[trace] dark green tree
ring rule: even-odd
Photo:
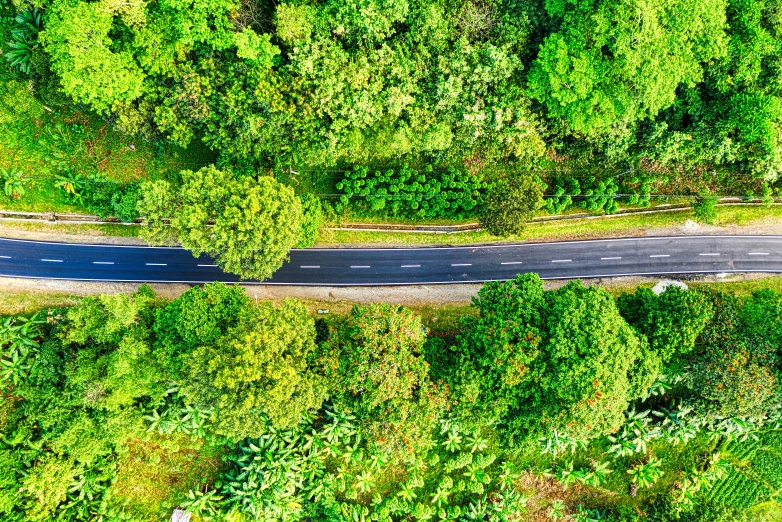
[[[524,229],[527,222],[531,220],[537,210],[543,206],[543,184],[536,178],[529,176],[520,178],[506,179],[492,187],[485,199],[481,217],[481,224],[491,234],[499,236],[507,236],[520,234]]]
[[[506,283],[488,283],[480,292],[474,303],[480,312],[477,319],[468,319],[458,342],[465,370],[460,380],[459,397],[466,411],[474,410],[487,419],[501,419],[510,438],[520,440],[556,429],[580,438],[592,438],[613,431],[624,421],[623,413],[630,401],[643,393],[659,372],[659,358],[648,349],[646,339],[635,332],[620,315],[612,297],[605,291],[594,287],[588,288],[573,282],[558,290],[544,292],[538,275],[526,274]]]

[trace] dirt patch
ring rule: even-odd
[[[450,285],[424,285],[369,287],[321,287],[254,285],[242,285],[249,297],[259,300],[280,301],[287,297],[305,300],[314,313],[319,309],[327,309],[332,313],[339,313],[347,310],[355,303],[363,304],[377,302],[387,302],[414,307],[429,304],[469,304],[483,284],[454,284]],[[0,278],[0,293],[29,293],[83,296],[134,292],[139,287],[140,283],[125,283],[43,280],[16,278]],[[584,279],[583,283],[588,286],[596,285],[605,288],[613,294],[630,291],[639,286],[653,286],[659,282],[671,278],[634,276],[628,277]],[[741,274],[694,275],[679,278],[690,283],[719,283],[749,281],[778,278],[779,276],[759,273]],[[177,297],[194,285],[183,284],[150,284],[159,296],[170,299]],[[559,288],[568,282],[562,280],[544,281],[544,288],[548,290]]]

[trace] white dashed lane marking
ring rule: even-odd
[[[572,260],[570,259],[566,259],[562,260],[553,260],[550,262],[555,263],[561,263],[572,262]]]
[[[750,255],[760,255],[762,256],[769,255],[769,253],[755,252],[751,252],[747,254]]]
[[[523,262],[517,261],[513,262],[505,262],[499,263],[502,265],[514,265],[523,264]]]
[[[321,267],[318,265],[303,265],[299,267],[302,269],[318,269]]]
[[[92,263],[94,264],[103,265],[114,265],[114,262],[108,262],[96,261]]]
[[[401,268],[419,268],[422,266],[419,264],[415,264],[417,265],[401,265]]]
[[[662,254],[658,255],[651,255],[648,257],[652,258],[655,258],[670,257],[670,255],[665,255]]]
[[[0,256],[0,258],[7,259],[11,259],[11,256]]]
[[[623,259],[620,257],[602,257],[601,260],[618,260]]]
[[[201,267],[217,267],[217,265],[213,264],[199,264],[196,266]]]
[[[470,263],[458,263],[454,264],[451,264],[451,266],[455,267],[468,266],[472,266],[472,264]]]
[[[159,263],[146,263],[147,266],[167,266],[167,264]]]
[[[42,262],[55,262],[59,263],[63,262],[62,260],[50,259],[41,259]]]
[[[699,256],[720,256],[720,253],[700,253]]]
[[[360,269],[371,268],[371,266],[367,265],[351,265],[350,268],[355,269]]]

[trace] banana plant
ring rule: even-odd
[[[575,438],[564,432],[553,430],[549,436],[540,439],[541,455],[549,454],[554,458],[568,451],[572,454],[578,449],[583,449],[587,446],[584,441]]]
[[[642,488],[648,488],[654,485],[664,474],[664,472],[661,468],[661,462],[657,457],[652,457],[645,463],[639,463],[626,472],[631,476],[631,482]]]
[[[3,190],[5,195],[13,199],[20,199],[26,192],[25,187],[26,179],[21,171],[2,169],[0,169],[0,176],[3,180]]]

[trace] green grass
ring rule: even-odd
[[[32,221],[0,221],[0,236],[15,238],[31,238],[44,239],[67,242],[100,242],[100,238],[134,238],[139,237],[140,227],[116,224],[89,224],[55,223],[40,222]]]
[[[226,448],[212,446],[200,439],[191,439],[184,435],[170,435],[148,434],[148,440],[130,439],[125,446],[126,451],[118,461],[118,475],[111,487],[111,502],[121,506],[133,515],[133,520],[138,522],[168,520],[174,508],[185,502],[187,491],[200,489],[206,485],[211,486],[222,468],[221,455],[226,452]]]
[[[50,293],[23,291],[19,292],[14,292],[0,291],[0,315],[30,314],[45,308],[69,307],[78,304],[82,298],[64,293]]]
[[[215,159],[198,141],[186,150],[167,144],[154,144],[139,137],[132,137],[115,130],[100,117],[68,106],[47,106],[34,97],[27,83],[16,80],[3,68],[0,72],[0,168],[21,171],[27,179],[24,196],[19,199],[0,197],[0,203],[4,209],[44,212],[86,212],[84,207],[69,200],[65,192],[54,185],[56,175],[67,172],[84,175],[96,175],[106,179],[121,182],[137,181],[162,176],[187,168],[195,169]]]
[[[497,237],[483,231],[441,234],[394,232],[373,232],[353,230],[321,230],[316,246],[352,245],[397,246],[451,245],[478,244],[498,242],[541,241],[589,239],[607,237],[630,236],[644,235],[651,229],[660,229],[681,226],[688,220],[694,220],[694,213],[689,209],[679,211],[654,214],[645,214],[593,219],[588,218],[539,223],[530,223],[523,234],[506,238]],[[718,206],[718,220],[715,224],[719,226],[735,225],[742,226],[779,224],[782,217],[782,206],[777,205],[770,208],[755,206]]]

